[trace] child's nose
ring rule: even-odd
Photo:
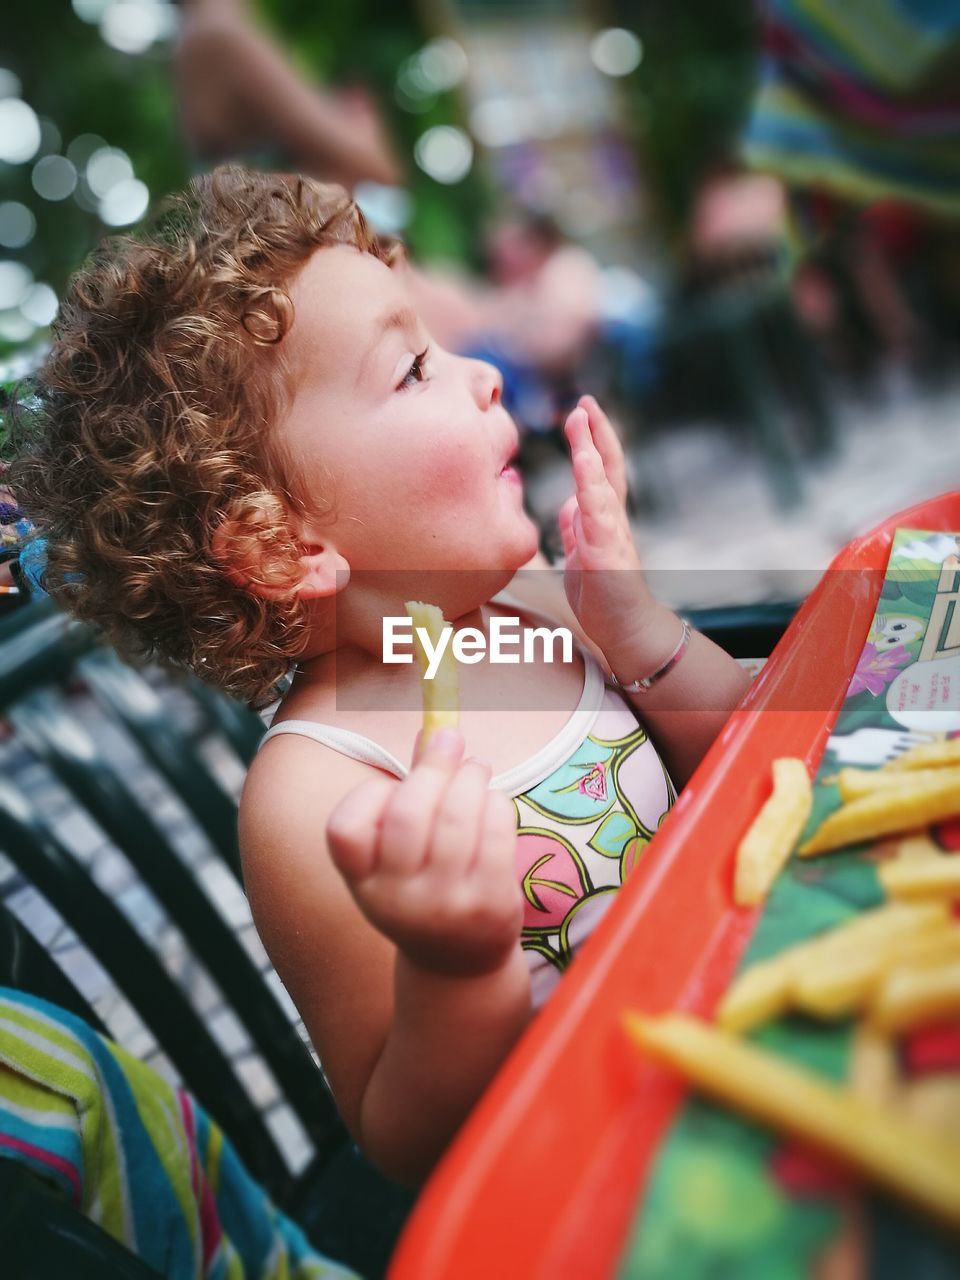
[[[495,366],[485,361],[479,360],[470,360],[473,393],[480,408],[485,409],[500,403],[502,397],[503,377],[499,369]]]

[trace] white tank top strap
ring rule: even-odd
[[[584,668],[584,685],[578,705],[567,721],[554,737],[532,756],[503,772],[492,777],[489,785],[514,797],[533,787],[550,775],[561,762],[569,757],[590,732],[601,708],[604,688],[604,673],[591,654],[583,650]],[[261,747],[270,738],[283,733],[291,733],[307,737],[348,757],[384,770],[402,779],[409,771],[407,766],[374,741],[359,733],[314,721],[291,719],[269,728],[261,740]]]
[[[532,756],[491,779],[490,785],[513,796],[520,795],[548,777],[579,745],[591,731],[603,703],[605,680],[603,670],[590,652],[578,644],[584,663],[584,683],[579,703],[567,721],[554,737]],[[307,737],[357,761],[377,767],[401,779],[407,776],[408,767],[375,741],[357,732],[314,721],[291,719],[270,727],[261,739],[260,746],[277,734],[292,733]],[[513,608],[536,619],[556,626],[555,619],[512,598],[507,591],[493,597],[493,603]],[[265,720],[277,711],[277,704],[262,713]]]
[[[290,719],[271,727],[262,737],[260,747],[271,738],[284,733],[291,733],[307,737],[357,761],[382,769],[400,778],[404,778],[409,770],[395,756],[377,743],[363,735],[353,731],[315,721]]]

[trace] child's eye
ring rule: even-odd
[[[427,348],[421,353],[416,355],[408,371],[398,385],[396,389],[401,390],[407,389],[415,384],[424,380],[424,371],[423,366],[428,354],[429,348]]]

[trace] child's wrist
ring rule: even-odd
[[[468,952],[458,951],[443,952],[435,946],[423,947],[398,947],[397,962],[405,967],[411,975],[420,975],[431,980],[442,982],[447,980],[455,982],[474,979],[493,979],[507,972],[519,962],[526,966],[519,936],[509,947],[491,951],[472,949]]]
[[[604,646],[603,652],[611,671],[625,684],[648,677],[660,668],[672,655],[681,639],[683,624],[677,613],[656,601],[652,601],[636,618],[632,624],[622,629],[614,642]]]

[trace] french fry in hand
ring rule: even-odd
[[[825,967],[828,973],[838,957],[878,945],[891,935],[907,937],[949,922],[949,905],[943,901],[908,904],[888,904],[857,915],[848,923],[785,950],[768,960],[754,964],[738,977],[720,1003],[716,1015],[719,1024],[731,1031],[744,1031],[785,1012],[792,1007],[793,986],[805,973]]]
[[[960,899],[960,857],[938,854],[924,858],[898,859],[879,866],[878,875],[883,888],[889,898],[902,900],[941,897],[947,900]]]
[[[811,839],[799,847],[798,854],[808,857],[879,837],[917,828],[960,814],[960,784],[951,770],[937,771],[937,776],[908,787],[898,786],[880,790],[843,806],[825,819]]]
[[[960,737],[954,737],[916,746],[905,752],[883,766],[882,771],[887,773],[953,766],[960,767]]]
[[[423,719],[421,737],[421,747],[441,727],[457,728],[459,721],[458,680],[455,660],[450,645],[446,648],[433,679],[429,681],[424,677],[429,664],[429,658],[417,633],[417,628],[424,628],[435,648],[446,625],[438,606],[416,601],[405,602],[405,608],[413,623],[414,644],[422,674]]]
[[[947,782],[951,777],[960,795],[960,767],[952,769],[935,768],[888,772],[883,769],[842,768],[835,778],[843,802],[848,803],[885,790],[908,787],[913,788],[934,782]]]
[[[871,1024],[879,1030],[889,1034],[896,1034],[915,1026],[936,1021],[960,1014],[960,960],[943,965],[906,967],[893,969],[883,981],[869,1007],[868,1014]]]
[[[812,806],[812,788],[807,768],[802,760],[790,757],[773,760],[773,790],[737,849],[735,874],[734,899],[738,906],[754,906],[765,899],[776,877],[786,862],[808,819]]]
[[[676,1068],[700,1090],[757,1120],[813,1144],[944,1221],[960,1225],[960,1147],[846,1087],[838,1087],[811,1072],[795,1066],[732,1035],[693,1018],[676,1013],[653,1019],[629,1012],[623,1016],[628,1033],[651,1056]]]

